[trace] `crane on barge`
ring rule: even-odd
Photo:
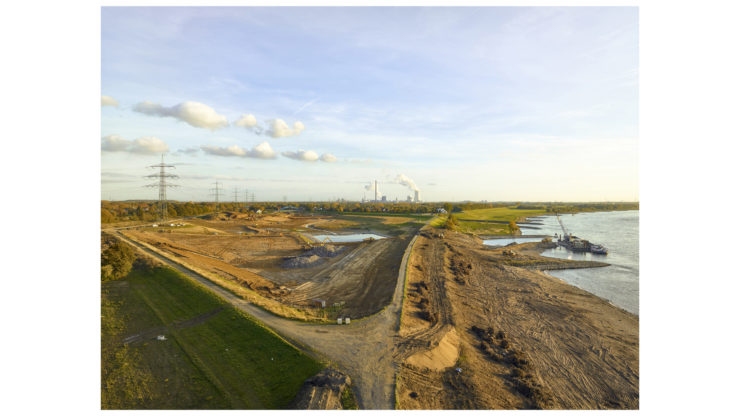
[[[590,252],[594,254],[601,254],[605,255],[609,252],[606,248],[600,245],[591,243],[587,240],[574,236],[568,232],[558,213],[556,213],[556,217],[560,225],[563,232],[562,236],[558,238],[558,245],[565,247],[565,248],[574,252]]]

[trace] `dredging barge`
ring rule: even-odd
[[[608,250],[601,245],[592,243],[587,240],[574,236],[567,231],[558,213],[556,213],[557,219],[563,231],[563,235],[558,236],[557,244],[573,252],[589,252],[595,254],[605,255],[608,254]]]

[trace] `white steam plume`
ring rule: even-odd
[[[410,190],[415,191],[419,191],[419,189],[416,185],[413,180],[409,178],[402,174],[400,174],[395,178],[395,182],[408,187]]]

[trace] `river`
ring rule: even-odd
[[[573,253],[561,247],[544,251],[543,256],[562,258],[576,260],[594,260],[609,263],[610,267],[548,271],[547,273],[564,281],[606,299],[615,305],[628,311],[639,315],[639,210],[632,211],[623,211],[570,214],[562,215],[561,218],[566,228],[571,234],[605,246],[609,251],[607,256],[585,253]],[[522,228],[523,236],[540,234],[545,235],[563,234],[555,216],[530,217],[533,222],[541,224],[527,224],[537,229]]]

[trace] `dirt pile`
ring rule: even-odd
[[[321,257],[334,257],[338,255],[345,250],[346,247],[340,246],[329,245],[325,245],[314,247],[307,251],[305,255],[315,255]]]
[[[285,258],[282,266],[287,269],[304,268],[315,266],[321,263],[322,258],[328,258],[335,257],[344,251],[345,247],[338,247],[330,245],[324,245],[322,246],[314,247],[308,250],[304,253],[298,256]]]
[[[437,346],[427,351],[420,351],[407,358],[406,363],[410,364],[416,367],[437,371],[441,371],[451,367],[456,363],[459,353],[459,337],[454,328],[450,327],[446,334],[442,338]]]
[[[287,269],[302,268],[311,267],[316,265],[320,262],[322,258],[317,255],[301,255],[303,256],[292,257],[286,258],[283,263],[283,267]]]
[[[350,378],[346,375],[333,368],[326,368],[316,375],[306,380],[290,407],[293,409],[308,410],[339,410],[343,409],[341,398],[344,390],[350,386],[351,382]]]

